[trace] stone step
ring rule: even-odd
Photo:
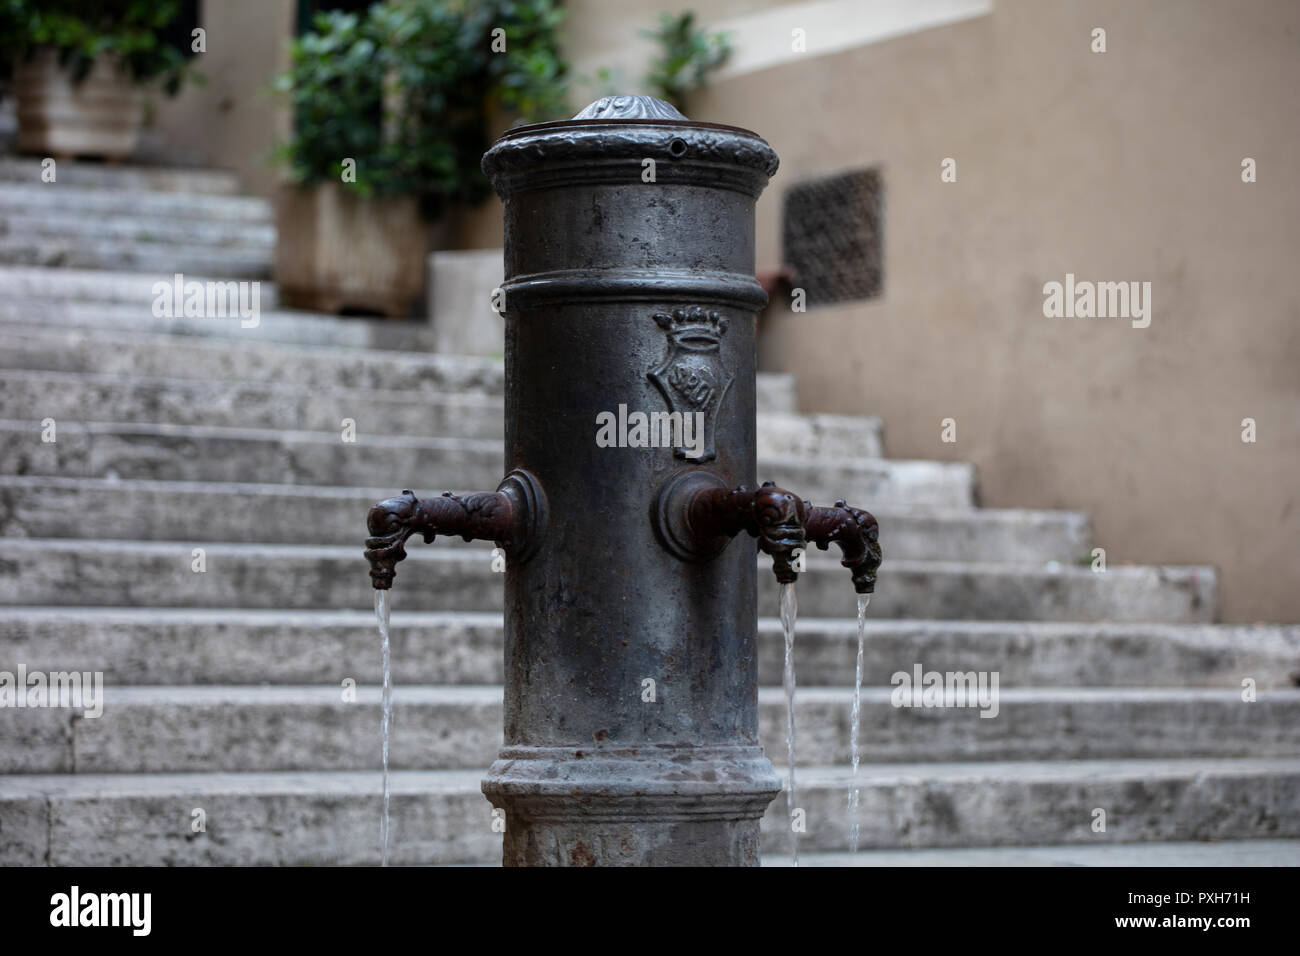
[[[821,413],[775,414],[760,415],[757,425],[757,453],[760,457],[773,456],[787,456],[803,458],[845,458],[854,460],[880,458],[884,456],[883,421],[875,416],[850,416]]]
[[[381,423],[387,434],[503,440],[501,398],[477,393],[417,393],[367,389],[317,389],[274,382],[239,382],[39,371],[0,370],[0,418],[9,419],[143,423],[308,431],[338,430],[345,418],[372,425]]]
[[[0,539],[0,605],[27,605],[319,609],[366,609],[374,603],[361,546],[241,545],[203,542],[142,542],[63,539]],[[1211,568],[1113,567],[1102,574],[1078,568],[912,561],[897,561],[884,566],[869,614],[881,618],[1010,620],[1210,622],[1216,610],[1216,576]],[[489,548],[415,544],[398,570],[393,606],[406,610],[499,611],[504,580],[492,573]],[[832,556],[813,551],[798,584],[799,607],[811,618],[855,615],[857,602],[847,573]],[[778,587],[763,561],[759,563],[758,614],[776,617]],[[205,572],[192,571],[194,547],[204,548]],[[757,550],[752,539],[731,545]]]
[[[861,848],[1120,843],[1138,841],[1291,838],[1300,836],[1300,759],[1239,758],[955,763],[930,765],[875,765],[859,768]],[[846,794],[851,781],[849,767],[806,769],[796,776],[798,803],[806,812],[808,831],[800,836],[800,847],[812,851],[835,851],[846,847]],[[764,819],[764,853],[789,848],[789,825],[783,796],[777,796]],[[1106,812],[1104,834],[1092,830],[1098,807]]]
[[[275,309],[277,292],[273,284],[258,280],[259,314],[246,319],[235,315],[204,317],[153,314],[153,293],[134,302],[105,304],[74,299],[14,298],[0,300],[0,327],[6,330],[35,323],[51,330],[66,329],[80,334],[107,333],[113,340],[131,333],[178,338],[243,340],[260,349],[267,342],[309,346],[320,345],[429,352],[431,342],[428,324],[415,319],[341,319],[323,314]],[[175,377],[211,377],[177,374],[180,362],[171,360]],[[158,274],[157,281],[172,283],[172,273]],[[125,347],[130,341],[124,338],[120,344]],[[245,294],[251,304],[251,289]]]
[[[402,343],[391,343],[388,351],[380,347],[381,332],[408,325],[404,323],[357,320],[339,330],[338,339],[347,331],[352,340],[327,345],[275,342],[258,335],[266,326],[246,330],[244,339],[213,334],[173,335],[131,332],[127,330],[51,328],[0,322],[0,368],[163,378],[282,384],[321,390],[356,388],[418,392],[472,391],[501,396],[505,377],[500,360],[397,350]]]
[[[799,867],[1216,867],[1300,866],[1300,839],[1255,839],[1206,842],[1134,843],[1109,843],[1097,846],[982,847],[937,849],[869,850],[859,852],[799,853]],[[762,866],[792,866],[791,855],[774,853],[762,856]]]
[[[1053,845],[1107,846],[1142,841],[1274,840],[1300,837],[1300,759],[1226,759],[864,765],[859,775],[861,843],[863,849]],[[0,779],[0,813],[6,824],[0,843],[0,865],[373,865],[379,861],[380,772],[335,772],[64,775],[12,775]],[[479,790],[480,771],[403,771],[392,774],[391,860],[397,864],[499,864],[501,835],[493,832],[492,808]],[[799,802],[807,813],[808,832],[800,838],[805,853],[847,850],[847,768],[807,768],[799,775]],[[763,853],[787,853],[790,831],[782,796],[776,797],[763,822]],[[1106,832],[1093,832],[1094,808],[1106,809]],[[192,831],[195,809],[204,811],[205,832]]]
[[[174,272],[214,275],[238,279],[267,279],[272,273],[272,252],[266,248],[246,249],[191,243],[129,242],[109,237],[50,235],[0,235],[0,263],[32,267],[140,271],[154,271],[164,275]]]
[[[756,409],[758,413],[777,414],[795,414],[799,412],[796,380],[794,375],[790,373],[760,372],[756,373]],[[883,446],[883,424],[879,431],[879,439]]]
[[[74,210],[61,210],[33,215],[17,211],[0,214],[0,236],[32,240],[43,245],[52,240],[60,240],[72,247],[99,248],[106,240],[147,249],[155,245],[159,254],[177,246],[201,248],[207,246],[237,250],[252,256],[272,256],[276,240],[275,226],[269,222],[250,222],[238,220],[175,220],[159,217],[126,215],[103,218],[86,216]]]
[[[45,328],[39,326],[0,323],[0,368],[246,382],[272,382],[315,390],[354,388],[420,392],[476,392],[500,396],[505,382],[501,360],[407,351],[379,351],[387,336],[408,323],[353,320],[334,336],[350,333],[351,340],[334,345],[300,345],[271,342],[259,333],[267,326],[246,330],[248,339],[202,337],[202,331],[186,337],[131,332],[126,330]],[[757,378],[757,407],[760,412],[793,413],[797,410],[794,376],[784,373],[760,373]],[[329,319],[320,317],[321,327],[331,327]],[[386,342],[388,348],[401,348],[401,342]]]
[[[105,189],[97,185],[77,185],[65,182],[28,184],[0,181],[0,218],[15,215],[37,216],[67,214],[82,215],[85,219],[119,217],[154,217],[175,222],[210,220],[264,224],[273,222],[273,208],[266,199],[248,196],[124,189]]]
[[[0,321],[5,327],[5,338],[24,327],[31,331],[77,330],[87,335],[96,332],[115,341],[128,333],[246,341],[260,348],[263,342],[430,351],[433,334],[428,323],[417,319],[361,319],[277,308],[278,292],[274,284],[264,280],[265,269],[255,261],[249,267],[253,272],[232,273],[240,262],[154,263],[152,272],[96,271],[72,267],[71,261],[51,263],[69,268],[0,268]],[[239,290],[250,310],[247,315],[190,316],[155,312],[156,283],[174,286],[178,268],[185,282],[208,283],[209,265],[223,275],[222,283],[244,278],[256,281],[257,315],[251,313],[253,289]],[[214,258],[236,256],[217,250]],[[180,367],[181,361],[168,358],[169,366]],[[130,345],[130,339],[120,339],[118,347]]]
[[[392,493],[436,480],[443,490],[479,491],[495,489],[505,471],[501,442],[458,438],[418,438],[387,435],[384,422],[357,420],[354,441],[343,441],[343,430],[328,432],[125,423],[57,421],[55,442],[42,441],[41,418],[24,421],[0,420],[0,474],[93,478],[98,477],[190,481],[257,481],[279,483],[370,485],[379,475],[392,480]],[[863,507],[910,506],[965,508],[973,504],[974,470],[966,464],[876,459],[839,459],[824,463],[795,457],[764,456],[758,460],[759,480],[771,480],[825,506],[842,497]],[[610,456],[641,454],[643,449],[604,449]]]
[[[151,272],[112,272],[90,269],[57,269],[7,265],[0,267],[0,301],[20,304],[24,309],[65,305],[104,307],[107,313],[114,306],[126,306],[135,311],[142,322],[146,317],[139,305],[151,305],[155,296],[152,290],[156,281],[173,281],[173,270],[165,270],[162,274]],[[17,318],[3,318],[7,322],[13,321],[45,328],[49,317],[45,315],[25,319],[20,309]],[[263,283],[260,306],[267,309],[276,303],[273,285]],[[192,275],[185,279],[203,280],[227,277]],[[332,316],[335,326],[346,328],[347,320]],[[115,329],[115,322],[106,320],[102,327]]]
[[[82,718],[83,699],[73,697],[72,709],[0,707],[0,773],[129,773],[362,770],[379,766],[380,687],[357,686],[355,702],[344,702],[340,684],[351,675],[347,661],[339,661],[334,683],[323,686],[104,686],[99,717]],[[889,686],[863,689],[860,756],[867,763],[920,763],[967,760],[1057,760],[1300,756],[1300,689],[1273,690],[1246,704],[1235,689],[1003,689],[983,707],[894,708]],[[501,745],[503,720],[501,686],[395,686],[390,759],[391,769],[472,769],[490,765]],[[800,766],[849,763],[851,688],[804,687],[796,694],[797,761]],[[781,687],[759,690],[760,740],[769,756],[784,765],[786,707]],[[676,685],[662,680],[654,706],[672,708]],[[608,733],[611,747],[618,743],[616,728]]]
[[[0,535],[12,537],[186,540],[202,527],[204,536],[216,541],[297,544],[354,544],[364,532],[363,519],[371,504],[392,494],[395,489],[222,482],[186,482],[0,475]],[[876,509],[891,559],[979,561],[993,555],[1002,560],[1029,563],[1052,561],[1075,563],[1090,552],[1090,527],[1086,516],[1077,513],[979,509]]]
[[[1092,530],[1090,518],[1081,512],[1001,509],[898,508],[873,511],[889,544],[889,555],[896,558],[951,561],[986,561],[992,559],[1016,563],[1055,563],[1074,564],[1091,558]]]
[[[500,397],[479,394],[425,393],[361,389],[324,390],[277,382],[236,382],[110,374],[0,369],[0,419],[71,420],[298,430],[335,430],[346,416],[358,422],[383,422],[386,433],[503,440],[503,402]],[[764,413],[758,423],[758,454],[806,457],[879,458],[884,453],[879,418],[816,414]]]
[[[0,158],[0,182],[43,189],[71,186],[121,192],[164,192],[188,194],[237,195],[240,191],[240,181],[236,174],[227,170],[81,162],[59,159],[55,168],[56,179],[54,183],[43,182],[43,158],[4,156]]]
[[[334,684],[343,665],[358,683],[379,683],[381,671],[374,615],[370,610],[313,611],[237,609],[0,606],[0,670],[22,662],[32,671],[101,671],[107,684]],[[1239,690],[1247,677],[1261,689],[1288,688],[1300,683],[1300,626],[1113,623],[1065,623],[1030,621],[938,621],[868,618],[865,629],[863,686],[889,686],[891,676],[900,670],[911,673],[915,662],[940,672],[998,671],[1001,687],[1197,687]],[[504,678],[501,614],[493,612],[396,610],[392,615],[392,669],[396,684],[500,684]],[[796,662],[801,686],[850,686],[855,678],[856,621],[805,617],[797,623]],[[784,642],[776,618],[759,619],[759,680],[773,687],[781,682]]]

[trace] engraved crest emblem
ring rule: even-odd
[[[652,317],[668,336],[668,347],[665,359],[647,374],[663,394],[671,412],[686,416],[702,412],[705,432],[702,456],[690,460],[701,462],[713,460],[716,456],[714,433],[716,415],[733,379],[720,360],[720,344],[727,327],[727,319],[718,312],[694,306],[688,309],[677,309],[670,313],[657,313]],[[686,458],[685,449],[676,448],[675,457]]]

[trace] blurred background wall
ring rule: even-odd
[[[691,5],[705,26],[730,30],[736,50],[729,64],[689,105],[691,118],[753,128],[775,146],[783,166],[759,206],[759,267],[782,264],[782,204],[790,186],[812,177],[874,167],[883,187],[882,290],[871,298],[791,312],[782,294],[765,315],[760,367],[798,373],[803,409],[883,415],[891,456],[974,461],[987,506],[1087,509],[1110,562],[1218,563],[1225,620],[1300,620],[1300,300],[1290,279],[1300,238],[1300,188],[1293,171],[1300,140],[1293,101],[1300,84],[1300,6],[1289,0],[1239,2],[964,0],[778,2],[699,0]],[[303,12],[294,0],[203,0],[208,85],[159,104],[154,132],[174,159],[234,168],[263,195],[276,187],[264,157],[290,121],[267,90]],[[595,71],[606,65],[622,92],[636,92],[652,47],[637,32],[685,4],[623,0],[571,0],[567,51],[577,74],[573,108],[605,91]],[[1144,330],[1122,319],[1050,319],[1043,316],[1043,284],[1071,274],[1092,281],[1150,281],[1153,318]],[[500,245],[500,208],[492,201],[462,221],[452,245],[478,249]],[[1258,182],[1242,183],[1244,157],[1257,160]],[[1106,29],[1106,53],[1092,52],[1092,30]],[[1257,422],[1257,442],[1240,440],[1245,417]],[[940,181],[943,159],[955,159],[956,182]],[[956,442],[941,441],[941,421],[956,420]],[[805,31],[806,50],[791,49],[794,29]]]
[[[282,101],[271,89],[274,78],[288,66],[287,44],[297,23],[298,0],[200,0],[198,21],[206,32],[207,49],[197,67],[208,80],[204,86],[187,85],[176,98],[155,97],[150,149],[153,158],[161,162],[214,166],[237,171],[249,192],[271,196],[280,176],[267,162],[274,143],[289,134],[291,119]]]

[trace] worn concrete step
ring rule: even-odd
[[[72,246],[98,248],[107,240],[126,245],[136,244],[146,249],[153,244],[159,246],[158,252],[166,252],[167,248],[212,246],[239,250],[248,254],[273,255],[276,238],[275,226],[269,222],[230,220],[175,220],[154,216],[121,215],[102,218],[90,217],[73,210],[57,210],[38,214],[19,212],[0,213],[0,236],[38,241],[42,246],[49,240],[61,240]]]
[[[22,661],[33,671],[100,671],[108,684],[333,684],[343,666],[359,683],[378,683],[382,678],[374,615],[370,611],[0,606],[0,668]],[[1247,677],[1260,689],[1287,688],[1300,683],[1300,626],[896,620],[870,618],[865,625],[864,686],[887,686],[896,671],[911,672],[916,662],[938,672],[998,671],[1001,687],[1200,687],[1239,690]],[[503,679],[502,616],[494,612],[397,610],[392,614],[392,667],[396,684],[500,684]],[[798,621],[796,659],[799,683],[809,686],[849,686],[854,681],[857,628],[854,620],[804,617]],[[782,681],[783,641],[777,619],[759,619],[759,680],[774,687]]]
[[[864,765],[859,775],[861,840],[863,849],[1056,845],[1112,846],[1142,841],[1273,840],[1300,837],[1300,759],[1199,759],[890,765]],[[0,865],[357,865],[378,863],[381,777],[377,771],[336,772],[67,775],[13,775],[0,779]],[[493,832],[492,808],[478,789],[484,771],[399,771],[392,776],[392,862],[399,864],[500,863],[501,835]],[[806,768],[799,778],[799,803],[806,811],[809,830],[799,840],[805,853],[848,849],[846,806],[848,768]],[[788,850],[790,827],[780,794],[764,818],[762,852],[774,855]],[[1106,810],[1106,832],[1092,830],[1098,807]],[[194,833],[195,810],[203,810],[204,832]]]
[[[27,605],[319,609],[362,609],[372,606],[373,597],[361,546],[225,545],[205,542],[142,542],[63,539],[0,539],[0,605]],[[1083,569],[996,564],[898,561],[884,567],[869,612],[872,617],[936,619],[1209,622],[1216,609],[1216,577],[1211,568],[1115,567],[1102,574]],[[404,610],[496,611],[502,607],[503,578],[493,573],[488,548],[415,545],[398,569],[393,603]],[[847,573],[832,556],[814,550],[796,588],[801,610],[811,618],[855,615],[857,601]],[[776,617],[778,587],[751,539],[731,544],[753,550],[759,563],[758,613]],[[204,572],[193,571],[196,547],[203,547]]]
[[[270,277],[272,269],[272,252],[266,248],[244,249],[192,243],[130,242],[110,237],[0,235],[0,263],[33,267],[193,273],[203,275],[217,275],[238,279],[264,279]]]
[[[1294,838],[1300,835],[1300,759],[1241,758],[952,763],[928,765],[868,765],[859,769],[861,848],[1071,844],[1099,845],[1124,842]],[[833,851],[847,848],[846,794],[851,782],[849,767],[804,769],[796,775],[798,806],[805,810],[809,830],[800,836],[800,847],[810,851]],[[790,847],[789,830],[784,794],[773,801],[764,820],[764,853]],[[1105,810],[1105,833],[1093,831],[1097,808]]]
[[[175,221],[221,220],[230,222],[269,223],[273,221],[273,207],[267,200],[251,196],[127,189],[105,189],[98,185],[78,185],[68,182],[30,184],[0,181],[0,218],[12,215],[78,214],[85,218],[130,217],[154,217]]]
[[[1300,866],[1300,839],[1255,839],[1205,842],[1135,843],[1111,843],[1095,846],[1078,845],[869,850],[857,852],[827,852],[799,853],[799,867],[1223,867]],[[792,866],[792,857],[788,854],[769,853],[762,857],[762,866]]]
[[[54,263],[62,268],[11,265],[0,267],[0,323],[53,330],[79,330],[112,334],[141,333],[298,344],[429,350],[434,339],[427,321],[360,319],[277,308],[278,293],[274,283],[264,281],[265,263],[252,262],[257,274],[231,272],[239,263],[215,249],[212,263],[164,261],[138,264],[133,272],[120,265],[110,270],[98,262],[90,268],[75,268],[66,259]],[[174,294],[162,296],[180,271],[185,282],[220,282],[225,299],[230,300],[227,282],[243,280],[257,283],[236,291],[250,311],[233,315],[228,305],[224,314],[187,316],[167,307]],[[52,245],[51,256],[57,258],[61,248]],[[256,294],[257,314],[251,309]]]
[[[884,456],[883,421],[875,416],[850,416],[819,413],[804,414],[768,414],[759,416],[756,435],[757,454],[761,457],[786,456],[812,459],[843,458],[854,460],[880,458]]]
[[[339,661],[334,683],[322,686],[105,686],[92,698],[72,697],[69,708],[0,708],[0,773],[137,773],[368,769],[379,764],[380,687],[355,686],[355,701],[344,701],[343,680],[353,677],[346,661]],[[860,756],[867,763],[978,760],[1059,760],[1218,757],[1300,757],[1300,689],[1274,690],[1247,704],[1235,690],[1175,689],[1004,689],[967,707],[899,708],[891,703],[891,686],[863,688]],[[503,720],[501,686],[396,686],[389,766],[395,769],[465,769],[488,766],[501,745]],[[796,696],[797,761],[800,766],[849,763],[851,689],[805,687]],[[783,761],[787,714],[783,691],[778,687],[759,690],[760,739],[769,756]],[[671,708],[678,689],[664,678],[650,707]],[[618,727],[608,729],[610,746],[619,744]],[[83,706],[102,711],[98,717],[82,717]]]
[[[86,478],[107,477],[194,481],[258,481],[278,483],[368,485],[381,475],[391,479],[394,492],[436,481],[445,489],[488,490],[495,488],[505,470],[501,441],[390,436],[381,421],[355,421],[354,441],[345,440],[343,430],[324,432],[124,423],[56,421],[55,441],[46,441],[41,419],[0,421],[0,473]],[[820,462],[794,457],[766,456],[758,460],[759,478],[774,481],[822,505],[843,497],[860,506],[880,508],[887,505],[969,507],[973,500],[974,474],[969,464],[877,459],[842,459]],[[602,449],[611,456],[643,454],[646,449]],[[650,450],[671,459],[670,450]]]
[[[500,396],[503,388],[503,366],[499,360],[398,350],[404,343],[391,343],[389,348],[380,348],[380,332],[409,325],[399,322],[382,323],[359,319],[339,330],[339,338],[352,338],[335,344],[319,345],[270,341],[259,335],[264,326],[247,330],[244,338],[210,335],[166,335],[106,329],[43,328],[33,325],[0,323],[0,368],[167,378],[279,384],[324,390],[355,388],[416,392],[473,391]]]
[[[72,537],[145,540],[185,540],[202,527],[204,536],[216,541],[315,544],[353,544],[364,531],[364,517],[371,504],[393,493],[394,489],[222,482],[184,482],[0,475],[0,535],[14,537]],[[981,561],[993,555],[1005,561],[1077,563],[1090,547],[1090,526],[1086,516],[1077,513],[978,509],[875,509],[890,559]]]
[[[0,865],[284,865],[376,865],[380,862],[379,827],[382,785],[379,772],[328,773],[12,776],[0,779],[0,814],[6,825],[0,833]],[[492,829],[491,806],[479,791],[480,771],[411,771],[392,775],[390,860],[394,864],[501,863],[501,836]],[[192,830],[196,810],[202,810],[206,828],[200,835]]]
[[[220,326],[235,335],[247,331],[245,339],[204,336],[202,331],[186,337],[103,329],[44,328],[38,325],[0,323],[0,368],[262,383],[272,382],[317,390],[358,388],[409,392],[473,392],[501,396],[504,383],[503,363],[495,359],[380,349],[404,348],[402,341],[387,341],[396,329],[410,328],[411,323],[353,320],[337,330],[328,318],[314,317],[330,329],[330,337],[347,338],[335,345],[299,345],[269,341],[262,332],[268,325],[248,330]],[[760,413],[793,413],[797,409],[794,376],[784,373],[760,373],[757,377],[757,408]],[[219,323],[207,322],[208,330]]]
[[[79,334],[105,333],[111,337],[139,334],[217,340],[238,340],[259,347],[268,341],[290,345],[321,345],[429,352],[431,342],[428,324],[418,320],[342,319],[316,313],[280,309],[275,306],[276,289],[269,282],[253,279],[259,284],[230,292],[223,286],[226,303],[241,295],[248,309],[247,315],[228,305],[224,315],[187,316],[166,312],[166,299],[160,299],[160,314],[154,314],[155,295],[151,292],[132,302],[106,304],[75,299],[16,297],[0,299],[0,322],[6,330],[32,329],[34,323],[49,330],[74,331]],[[179,375],[182,363],[173,357],[167,374],[183,377],[211,377],[206,375]],[[172,283],[172,272],[157,276],[157,282]],[[36,359],[42,364],[62,361],[61,356]],[[256,315],[252,310],[254,295],[259,301]],[[55,274],[59,269],[47,268],[36,271]],[[119,346],[126,347],[130,340],[123,338]]]
[[[1080,512],[1013,509],[888,508],[871,511],[881,525],[882,541],[889,542],[889,556],[898,558],[955,561],[980,561],[997,560],[1016,563],[1054,562],[1064,564],[1091,563],[1092,528],[1089,516]]]
[[[0,156],[0,182],[43,189],[71,186],[120,192],[129,191],[166,192],[188,194],[237,195],[241,191],[239,176],[228,170],[118,164],[103,164],[60,159],[55,166],[55,182],[49,184],[43,180],[43,159],[39,157]]]
[[[387,433],[502,440],[504,408],[501,397],[477,393],[413,393],[383,389],[322,389],[278,382],[225,381],[115,374],[0,369],[0,419],[47,419],[300,430],[336,430],[343,418],[382,424]],[[879,418],[819,414],[761,413],[757,427],[758,454],[805,457],[878,458],[883,454],[882,425]],[[593,439],[597,428],[592,416]]]
[[[420,393],[365,389],[317,389],[274,382],[237,382],[40,371],[0,370],[0,418],[9,419],[146,423],[306,431],[337,431],[346,418],[373,427],[381,423],[387,434],[503,440],[501,398],[477,393]]]
[[[59,269],[6,265],[0,267],[0,294],[5,302],[15,302],[27,307],[46,307],[63,305],[101,306],[109,310],[114,306],[126,306],[140,312],[140,303],[151,304],[155,297],[152,286],[159,281],[170,281],[174,278],[171,270],[161,274],[150,272],[110,272],[102,270]],[[276,302],[274,284],[263,284],[261,298],[262,308],[272,307]],[[46,316],[3,320],[44,326]],[[199,281],[228,278],[223,276],[190,275],[184,278]],[[115,322],[106,318],[101,327],[115,330]],[[335,324],[343,325],[345,320],[334,317]]]

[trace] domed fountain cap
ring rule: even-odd
[[[501,136],[483,156],[482,168],[503,200],[530,189],[582,184],[611,184],[641,182],[681,183],[737,190],[757,197],[778,167],[779,160],[769,144],[754,132],[737,127],[691,121],[668,103],[650,96],[622,95],[599,98],[568,120],[517,127]],[[654,180],[646,180],[647,160],[653,160]]]
[[[599,98],[574,116],[572,120],[645,120],[690,122],[687,118],[669,103],[653,97],[641,95],[619,95]]]

